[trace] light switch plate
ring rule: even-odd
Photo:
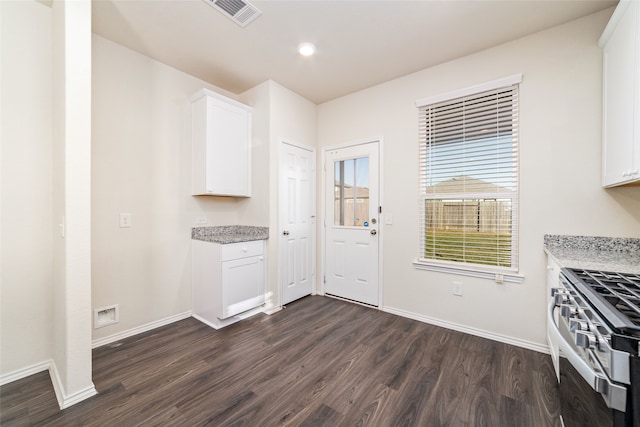
[[[120,223],[119,221],[120,228],[127,228],[132,227],[132,214],[130,213],[120,213]]]
[[[463,286],[461,282],[454,281],[453,284],[453,295],[460,296],[464,295],[463,294]]]

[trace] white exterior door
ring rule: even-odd
[[[343,148],[327,150],[325,156],[325,293],[376,306],[379,306],[379,233],[380,229],[379,200],[379,143],[377,141]]]
[[[312,293],[315,276],[315,229],[316,225],[315,208],[315,151],[290,144],[283,141],[280,145],[280,245],[280,277],[282,298],[280,303],[284,305]]]

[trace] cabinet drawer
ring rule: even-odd
[[[260,255],[264,255],[264,250],[263,248],[264,244],[262,240],[251,241],[227,244],[222,245],[221,252],[221,261],[225,261]]]

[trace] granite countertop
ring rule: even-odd
[[[546,252],[555,258],[562,267],[588,269],[623,273],[640,274],[640,238],[617,238],[581,236],[544,235],[544,247]]]
[[[236,225],[232,226],[218,226],[196,227],[192,227],[191,239],[223,244],[243,242],[247,241],[266,240],[269,234],[268,227],[259,227],[251,226]]]

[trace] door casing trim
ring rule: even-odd
[[[378,143],[378,196],[379,206],[383,207],[382,211],[379,215],[378,254],[378,285],[379,297],[377,309],[382,309],[384,306],[383,291],[384,286],[383,265],[383,246],[385,220],[383,177],[383,137],[372,137],[340,144],[322,147],[320,168],[321,172],[321,179],[316,182],[321,183],[321,191],[318,192],[322,197],[320,205],[320,221],[318,221],[321,251],[321,274],[317,275],[317,279],[318,283],[316,287],[318,295],[325,295],[326,256],[326,186],[324,185],[327,172],[326,167],[327,151],[343,149],[365,144],[374,143]]]

